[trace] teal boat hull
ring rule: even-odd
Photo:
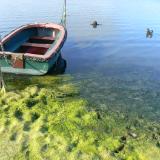
[[[65,41],[67,37],[67,32],[65,28],[63,26],[55,24],[49,23],[43,24],[45,23],[40,23],[42,24],[31,24],[24,26],[21,27],[13,31],[5,37],[3,38],[1,42],[0,59],[0,65],[2,72],[9,73],[19,74],[38,75],[43,75],[48,73],[56,64],[61,53],[60,53]]]
[[[19,68],[13,68],[11,64],[12,63],[9,59],[5,60],[7,59],[3,57],[0,57],[0,63],[2,72],[7,73],[21,74],[28,75],[44,75],[48,73],[53,67],[54,69],[54,64],[55,66],[58,59],[59,58],[61,53],[59,52],[60,53],[56,53],[52,58],[47,61],[40,61],[29,59],[25,59],[24,61],[24,65],[25,67],[23,69]]]

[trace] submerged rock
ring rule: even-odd
[[[124,144],[120,145],[116,150],[115,148],[114,153],[118,153],[122,151],[124,149],[125,145]]]
[[[160,141],[157,142],[157,147],[160,148]]]
[[[159,138],[157,134],[153,133],[152,136],[153,141],[154,140],[158,140],[158,138]]]
[[[133,138],[137,138],[139,136],[137,134],[133,132],[129,132],[128,135],[129,135]]]
[[[127,138],[126,136],[122,136],[120,139],[121,142],[126,142]]]

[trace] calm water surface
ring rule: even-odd
[[[160,0],[140,0],[136,1],[132,0],[96,0],[92,1],[90,0],[84,1],[73,0],[68,2],[68,15],[67,19],[68,39],[62,51],[63,57],[67,60],[67,64],[66,74],[71,74],[74,78],[74,83],[81,87],[81,94],[97,106],[107,110],[120,111],[123,113],[131,113],[134,115],[143,116],[152,120],[160,121],[160,36],[160,18],[159,14],[160,8]],[[2,1],[0,7],[0,32],[3,36],[12,30],[21,25],[32,22],[58,22],[59,24],[62,10],[63,0],[50,0],[44,1],[34,0],[12,0],[10,1]],[[154,30],[154,35],[152,39],[146,39],[145,33],[147,28],[150,28]],[[90,26],[90,23],[94,20],[98,20],[98,22],[103,24],[94,29]]]

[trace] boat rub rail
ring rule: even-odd
[[[27,53],[21,53],[19,54],[24,54],[24,57],[34,58],[47,60],[48,59],[52,57],[61,47],[64,43],[65,39],[66,39],[67,35],[66,36],[67,33],[64,27],[60,25],[52,23],[38,23],[36,24],[29,24],[22,26],[19,28],[13,31],[9,34],[3,38],[1,42],[2,44],[9,40],[9,39],[13,37],[18,33],[25,29],[36,27],[45,28],[49,28],[58,29],[60,31],[60,35],[58,39],[57,40],[57,41],[53,47],[54,48],[50,48],[50,50],[45,53],[47,54],[42,55]],[[9,55],[14,54],[13,52],[5,52],[5,55]],[[4,54],[4,52],[0,52],[0,55]],[[56,39],[53,36],[54,40]],[[46,38],[45,36],[44,38]]]

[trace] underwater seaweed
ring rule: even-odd
[[[159,160],[160,154],[159,144],[160,136],[159,137],[160,127],[157,125],[138,117],[128,117],[120,112],[109,112],[99,107],[95,108],[95,104],[92,103],[81,97],[79,90],[75,85],[66,80],[61,77],[59,79],[52,77],[48,81],[36,80],[35,79],[33,84],[22,89],[12,90],[5,93],[0,93],[0,160],[7,160],[11,159],[20,160],[28,160],[32,159],[39,160],[44,159],[53,160],[51,159],[59,160],[63,159],[74,160],[116,160],[120,159],[129,160]],[[52,87],[45,87],[45,84],[49,85],[49,82],[52,82]],[[38,86],[37,83],[41,83]]]

